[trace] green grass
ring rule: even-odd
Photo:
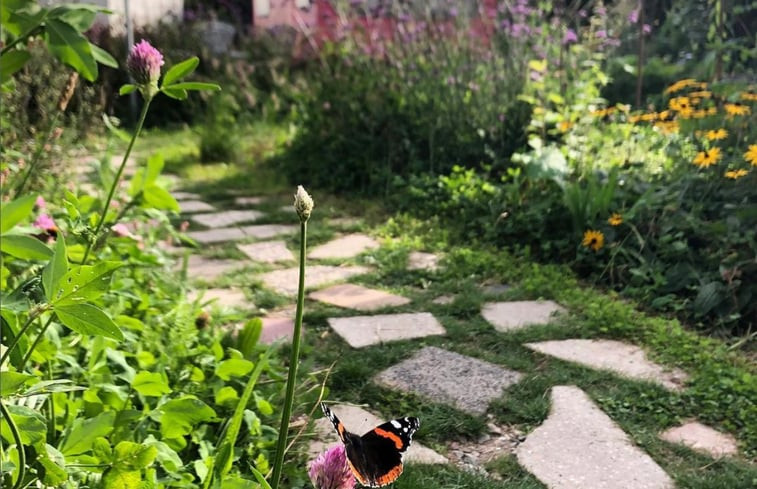
[[[549,413],[549,392],[555,385],[576,385],[584,391],[675,479],[680,488],[735,489],[756,487],[757,467],[746,459],[757,455],[757,380],[755,368],[746,355],[728,349],[724,343],[692,333],[674,320],[646,315],[630,303],[579,282],[567,267],[538,264],[502,250],[471,243],[451,243],[449,231],[438,227],[433,219],[421,221],[406,215],[389,216],[379,202],[340,200],[310,188],[317,204],[309,228],[308,243],[311,248],[334,237],[341,230],[366,232],[383,240],[383,246],[347,263],[370,265],[374,271],[350,281],[403,294],[413,302],[391,311],[431,311],[448,331],[446,335],[353,350],[327,327],[327,317],[351,315],[355,312],[307,300],[305,312],[306,337],[303,362],[305,372],[335,365],[328,382],[328,399],[366,404],[386,418],[404,415],[418,415],[423,421],[417,440],[443,453],[451,441],[475,439],[486,431],[487,419],[402,393],[378,387],[370,381],[376,373],[406,358],[425,345],[433,345],[523,372],[525,377],[491,405],[488,412],[498,424],[514,426],[527,433],[541,423]],[[270,214],[264,222],[293,222],[295,217],[278,208],[289,203],[294,189],[282,184],[274,169],[257,160],[273,153],[282,130],[261,125],[249,129],[250,159],[232,164],[196,164],[191,131],[150,134],[140,147],[167,147],[167,170],[179,173],[187,184],[183,188],[203,194],[221,208],[232,206],[231,190],[249,195],[265,195],[271,199],[259,207]],[[524,347],[523,343],[570,338],[603,338],[627,341],[644,347],[651,357],[662,364],[682,368],[692,377],[685,391],[672,393],[652,383],[633,381],[538,354]],[[398,489],[425,488],[541,488],[545,487],[522,469],[512,456],[505,456],[486,465],[495,478],[485,478],[448,466],[410,466],[394,487]],[[513,287],[497,295],[496,300],[553,299],[569,311],[551,324],[500,334],[480,316],[480,307],[489,299],[480,290],[483,283],[506,283]],[[692,417],[738,437],[743,457],[718,460],[658,440],[657,433]],[[292,300],[264,289],[255,275],[271,267],[254,265],[220,278],[216,284],[243,287],[258,307],[268,309],[288,304]],[[405,270],[407,255],[413,250],[432,251],[444,254],[443,269],[438,273]],[[228,257],[239,256],[233,243],[197,250],[203,254]],[[341,229],[327,224],[327,217],[359,216],[360,222]],[[431,301],[443,293],[456,296],[450,305],[436,305]],[[288,247],[296,249],[296,238],[287,238]]]

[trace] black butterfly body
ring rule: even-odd
[[[402,456],[411,443],[413,435],[419,427],[420,423],[418,418],[412,417],[399,418],[380,425],[361,436],[357,435],[346,430],[343,424],[325,404],[321,403],[324,414],[332,423],[345,447],[349,465],[355,477],[362,485],[370,487],[382,487],[395,481],[403,471]]]

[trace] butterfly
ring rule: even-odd
[[[371,487],[382,487],[395,481],[401,474],[403,470],[402,456],[411,444],[413,434],[417,431],[420,425],[419,419],[415,417],[406,417],[393,420],[380,425],[361,436],[357,435],[346,430],[343,424],[337,417],[325,404],[321,402],[321,407],[325,415],[331,422],[345,446],[348,463],[354,476],[361,485]]]

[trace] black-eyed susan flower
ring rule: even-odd
[[[712,94],[710,91],[702,90],[699,91],[691,92],[688,94],[690,97],[697,98],[711,98]]]
[[[640,118],[642,121],[646,121],[646,122],[655,120],[658,118],[658,114],[656,112],[652,112],[650,113],[646,113],[641,115]]]
[[[585,247],[593,249],[595,252],[600,250],[604,244],[604,236],[601,231],[593,230],[587,230],[584,234],[582,244]]]
[[[690,108],[691,104],[690,98],[685,96],[681,96],[679,97],[674,97],[669,100],[669,107],[671,110],[680,111],[685,109]]]
[[[566,132],[572,128],[574,124],[573,122],[565,120],[566,121],[561,121],[558,125],[558,129],[562,132]]]
[[[666,87],[665,93],[672,93],[677,92],[681,90],[690,86],[696,86],[699,84],[693,79],[683,79],[678,81],[677,81],[671,85],[667,88]]]
[[[654,123],[654,127],[658,129],[662,134],[669,134],[678,133],[680,127],[678,121],[675,120],[671,121],[659,121]]]
[[[728,135],[728,130],[721,128],[719,129],[706,131],[705,136],[710,141],[716,140],[720,140],[725,139]]]
[[[744,154],[744,159],[748,162],[753,166],[757,166],[757,144],[753,144],[748,146],[748,150]]]
[[[745,101],[753,102],[757,101],[757,93],[755,93],[750,91],[748,92],[743,92],[740,94],[740,98]]]
[[[618,226],[623,223],[623,218],[621,214],[617,213],[613,213],[608,219],[607,222],[612,226]]]
[[[727,103],[723,106],[726,112],[729,116],[735,116],[748,115],[750,112],[750,107],[745,105],[734,103]]]
[[[698,152],[693,161],[693,163],[701,168],[706,168],[715,164],[722,158],[721,150],[717,146],[708,150]]]
[[[739,169],[735,170],[730,170],[725,172],[724,176],[727,178],[735,180],[741,178],[749,173],[748,170],[742,169]]]

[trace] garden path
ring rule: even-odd
[[[363,314],[328,318],[329,327],[352,348],[368,348],[392,342],[418,343],[413,355],[377,374],[371,382],[451,407],[474,416],[485,416],[491,402],[508,396],[508,389],[522,380],[528,374],[445,349],[423,345],[423,337],[448,333],[431,312],[416,309],[408,298],[382,289],[380,282],[370,287],[344,282],[372,271],[369,266],[353,264],[355,258],[382,246],[376,239],[361,233],[345,233],[310,250],[306,278],[310,299]],[[670,488],[674,485],[667,473],[578,387],[568,385],[551,388],[552,408],[546,420],[525,437],[515,428],[488,423],[490,434],[470,443],[452,442],[446,448],[446,457],[416,442],[408,453],[408,463],[451,463],[481,472],[485,463],[501,455],[515,454],[519,463],[549,488]],[[275,222],[265,211],[254,208],[266,204],[266,199],[258,196],[236,196],[231,210],[218,203],[202,201],[197,194],[177,193],[184,216],[204,228],[186,233],[204,250],[215,245],[241,241],[236,250],[246,259],[209,259],[192,251],[187,263],[187,276],[212,284],[237,269],[256,262],[265,268],[255,274],[262,286],[291,300],[296,293],[298,271],[292,251],[282,238],[292,237],[298,227],[290,223],[295,219],[292,208],[273,203],[274,215],[291,212],[289,223]],[[601,369],[641,382],[654,382],[668,389],[685,389],[686,374],[650,361],[639,347],[615,341],[575,339],[529,343],[525,346],[544,355],[596,369]],[[552,301],[507,301],[486,303],[480,313],[503,336],[530,326],[547,324],[557,315],[571,313]],[[663,433],[664,439],[706,451],[716,457],[737,452],[733,439],[694,421]],[[293,305],[264,313],[262,342],[291,338],[293,330]],[[255,307],[237,287],[214,287],[192,292],[194,298],[204,302],[212,300],[220,306],[249,310]],[[353,431],[366,431],[381,420],[372,413],[345,403],[334,408]],[[413,252],[408,259],[407,272],[437,273],[444,268],[444,258],[431,253]],[[313,452],[338,441],[323,419],[316,420],[316,439],[309,448]],[[510,288],[505,284],[481,284],[482,294],[498,295]],[[352,217],[318,221],[333,228],[350,227]],[[440,295],[432,303],[442,305],[454,302],[454,295]]]

